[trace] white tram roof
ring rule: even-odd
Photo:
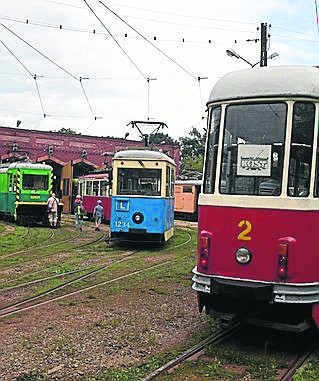
[[[288,97],[292,96],[309,97],[319,99],[319,68],[314,66],[273,66],[271,67],[262,67],[237,71],[229,73],[223,77],[216,83],[211,92],[207,105],[211,103],[226,100],[238,100],[246,98],[265,97]]]
[[[142,150],[125,150],[115,153],[113,160],[116,159],[140,160],[164,160],[174,165],[175,166],[176,165],[173,159],[168,156],[162,152],[158,151],[149,150],[145,150],[141,149]]]
[[[5,171],[16,168],[17,169],[21,169],[19,168],[26,169],[35,169],[50,170],[54,169],[49,165],[41,163],[21,162],[12,162],[14,163],[6,164],[5,164],[2,166],[0,168],[1,169]]]
[[[203,182],[202,180],[176,180],[175,183],[177,185],[196,185],[200,186],[204,183]]]

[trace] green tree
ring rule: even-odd
[[[61,133],[68,135],[72,135],[77,134],[77,132],[69,128],[62,128],[56,132]]]
[[[177,141],[172,138],[167,134],[165,134],[161,132],[156,132],[158,133],[151,134],[149,137],[149,144],[166,144],[177,145],[178,143]]]
[[[206,133],[201,134],[194,126],[188,136],[179,138],[181,149],[181,174],[186,173],[191,177],[193,172],[193,177],[198,177],[198,174],[202,173],[204,157],[205,149]]]

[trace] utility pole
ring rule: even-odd
[[[260,67],[267,66],[267,23],[261,23],[261,54],[260,63]]]

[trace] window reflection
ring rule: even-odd
[[[28,190],[47,190],[48,188],[48,176],[46,175],[40,175],[24,174],[23,177],[22,181],[22,185],[23,189]]]
[[[161,169],[145,169],[119,168],[118,171],[117,194],[120,195],[138,195],[157,196],[161,196]]]
[[[227,107],[226,112],[222,155],[221,172],[221,176],[219,188],[220,193],[227,194],[260,195],[279,195],[281,191],[282,174],[284,155],[284,146],[287,106],[283,103],[272,103],[270,104],[254,104],[232,105]]]

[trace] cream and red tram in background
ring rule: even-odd
[[[82,197],[84,207],[89,218],[92,219],[95,206],[97,205],[97,201],[100,200],[102,205],[104,209],[104,221],[110,221],[111,197],[111,186],[110,171],[106,172],[97,172],[85,175],[79,177],[78,187],[79,193]]]
[[[319,109],[319,67],[286,66],[282,67],[264,67],[233,72],[220,79],[212,90],[208,103],[209,116],[202,192],[199,197],[198,248],[197,266],[193,270],[193,289],[197,291],[199,308],[229,324],[236,320],[275,327],[279,329],[300,331],[312,325],[319,327],[319,157],[318,131]]]

